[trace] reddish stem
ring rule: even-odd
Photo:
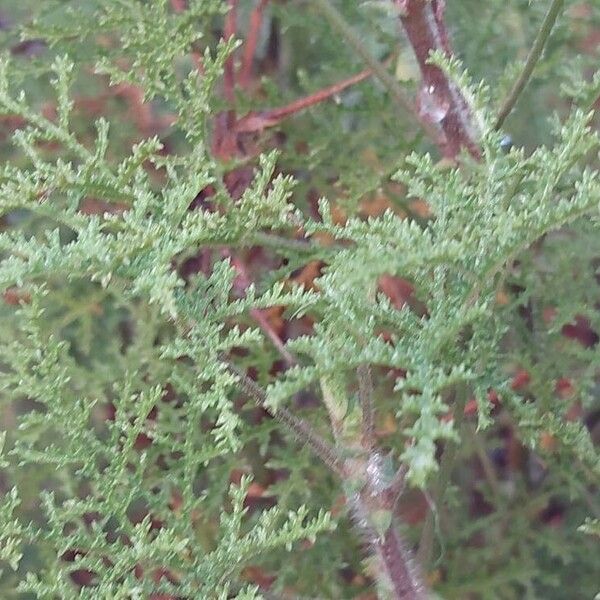
[[[454,83],[450,81],[442,69],[428,62],[431,52],[437,50],[448,56],[452,55],[446,26],[443,17],[445,0],[395,0],[401,12],[401,21],[414,52],[422,74],[421,95],[421,110],[426,117],[429,109],[423,104],[433,104],[432,112],[438,112],[440,116],[439,125],[445,134],[442,151],[446,157],[455,158],[463,148],[467,149],[476,159],[481,155],[475,137],[472,115],[467,102],[463,95]]]
[[[393,516],[398,494],[398,483],[395,478],[391,485],[383,485],[383,475],[381,471],[381,463],[377,453],[371,452],[367,464],[362,466],[367,477],[364,487],[359,493],[349,499],[354,509],[358,526],[362,529],[378,560],[382,585],[389,590],[392,598],[400,600],[426,600],[426,590],[417,566],[413,561],[399,534]],[[383,532],[376,525],[377,514],[388,513],[392,519]],[[400,477],[404,479],[405,470],[402,468]]]
[[[410,568],[410,560],[407,556],[395,527],[392,524],[383,535],[383,539],[379,538],[375,544],[375,549],[381,561],[385,567],[394,592],[394,598],[401,600],[425,600],[424,589],[416,579]]]
[[[269,110],[251,113],[239,119],[236,125],[236,131],[243,133],[247,133],[259,131],[269,127],[275,126],[286,118],[332,97],[350,87],[367,79],[373,75],[372,70],[368,69],[358,73],[353,76],[322,89],[308,96],[296,100],[285,106]]]
[[[250,82],[252,74],[252,69],[259,37],[263,21],[263,14],[268,0],[259,0],[258,4],[254,8],[250,16],[250,24],[244,47],[242,62],[239,78],[239,83],[242,88],[247,88]]]
[[[235,81],[235,75],[234,56],[232,53],[225,62],[224,67],[224,94],[227,101],[233,104],[235,99],[234,95]],[[237,10],[238,0],[229,0],[229,10],[225,18],[223,36],[226,41],[237,34]]]
[[[178,13],[181,12],[185,11],[187,8],[187,0],[171,0],[171,5],[174,11]]]

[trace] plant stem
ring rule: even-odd
[[[520,95],[526,86],[536,65],[540,58],[544,48],[564,3],[564,0],[552,0],[552,3],[545,17],[532,47],[526,60],[523,70],[513,86],[507,97],[504,101],[499,112],[495,125],[496,130],[500,129],[508,115],[511,113]]]
[[[364,81],[373,75],[372,69],[367,69],[350,77],[335,83],[309,95],[298,99],[284,106],[268,110],[252,112],[237,120],[235,127],[236,132],[243,133],[259,132],[267,128],[276,126],[285,119],[328,99],[344,91],[348,88]]]
[[[452,56],[448,32],[444,19],[444,11],[445,3],[441,0],[394,0],[400,12],[400,20],[412,47],[422,75],[421,88],[419,98],[421,106],[422,118],[436,123],[443,132],[443,139],[438,144],[445,158],[455,159],[462,150],[466,149],[476,160],[481,156],[477,136],[478,132],[474,122],[470,106],[461,91],[440,67],[430,62],[431,53],[437,51],[448,57]]]
[[[234,55],[232,54],[225,61],[223,77],[224,89],[224,95],[231,106],[235,103],[235,74]],[[237,16],[238,0],[228,0],[229,10],[225,18],[223,34],[224,39],[228,40],[236,35],[237,31]]]
[[[248,88],[251,80],[253,63],[255,55],[261,28],[263,23],[263,13],[268,0],[259,0],[253,9],[250,16],[250,23],[248,33],[244,44],[242,64],[240,69],[239,82],[241,88]]]
[[[335,473],[344,480],[347,476],[347,470],[342,459],[335,448],[329,444],[326,440],[316,433],[308,423],[296,416],[284,407],[279,407],[276,411],[266,405],[266,392],[240,369],[224,357],[220,357],[228,371],[237,377],[240,386],[259,406],[265,410],[274,418],[278,420],[294,433],[299,440],[304,443]]]
[[[372,71],[390,93],[397,103],[409,112],[414,112],[414,106],[409,97],[400,86],[397,82],[375,57],[374,58],[365,47],[363,42],[359,36],[352,28],[339,11],[333,6],[329,0],[312,0],[324,17],[329,21],[330,25],[338,31],[355,52]]]
[[[363,489],[349,498],[350,504],[353,508],[356,524],[370,544],[378,563],[377,576],[381,599],[424,600],[427,596],[418,565],[414,562],[398,531],[394,511],[397,498],[394,490],[390,486],[382,488],[376,455],[372,453],[366,468],[366,480]],[[381,515],[387,515],[388,521],[382,526]]]
[[[321,383],[324,402],[328,410],[336,444],[341,447],[341,454],[348,457],[345,462],[347,473],[344,480],[348,504],[352,509],[353,520],[356,527],[369,544],[376,562],[375,575],[382,599],[425,600],[425,587],[417,567],[405,546],[398,531],[394,511],[404,479],[405,469],[400,468],[391,482],[386,481],[381,451],[375,446],[374,440],[365,435],[364,413],[361,430],[357,430],[346,416],[348,403],[339,381],[322,378]],[[370,373],[364,371],[369,368],[364,365],[359,368],[358,376],[361,388],[360,396],[371,395]],[[371,409],[367,406],[367,421]]]
[[[359,387],[359,397],[362,415],[362,429],[363,443],[366,447],[371,448],[375,445],[374,432],[374,415],[373,400],[372,396],[373,392],[373,386],[370,366],[367,364],[362,364],[357,369],[357,376]]]
[[[366,48],[361,38],[351,27],[340,12],[333,6],[329,0],[311,0],[330,24],[344,39],[365,64],[369,66],[375,76],[390,94],[396,105],[414,116],[418,122],[437,146],[440,141],[440,135],[436,128],[427,121],[423,119],[418,112],[414,103],[394,78],[386,69]]]
[[[392,582],[394,597],[400,600],[425,600],[425,593],[422,585],[418,580],[410,564],[411,559],[407,555],[406,551],[403,547],[402,542],[397,532],[396,528],[392,524],[388,529],[382,538],[378,538],[376,545],[376,549],[381,561],[385,566],[389,580]]]

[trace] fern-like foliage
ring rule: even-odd
[[[281,129],[285,138],[236,131],[234,109],[220,91],[242,56],[235,35],[226,39],[228,8],[219,0],[189,0],[181,11],[169,0],[92,0],[83,3],[47,2],[22,35],[44,39],[53,58],[22,69],[6,55],[0,65],[0,111],[18,120],[11,158],[0,168],[0,286],[5,302],[1,310],[0,383],[3,425],[1,467],[7,474],[6,494],[0,500],[0,588],[5,597],[66,598],[258,598],[268,586],[249,573],[256,564],[273,573],[273,590],[292,585],[302,593],[347,598],[372,584],[362,576],[351,583],[338,575],[344,568],[360,570],[361,554],[376,553],[395,526],[396,506],[368,505],[363,490],[389,493],[398,474],[427,499],[447,575],[443,578],[425,558],[423,568],[447,598],[533,598],[541,589],[551,597],[575,563],[586,586],[593,570],[585,546],[597,532],[597,520],[583,518],[598,506],[592,495],[600,473],[600,462],[588,427],[572,415],[573,405],[557,399],[556,382],[572,378],[581,410],[597,411],[598,352],[595,343],[579,344],[563,333],[583,320],[589,336],[600,327],[596,281],[600,187],[597,172],[600,145],[589,100],[597,95],[598,80],[564,82],[573,107],[550,120],[545,144],[505,151],[493,124],[497,105],[488,82],[475,83],[458,60],[436,51],[429,58],[468,102],[481,157],[463,155],[451,165],[434,157],[434,149],[408,126],[392,140],[382,122],[398,122],[390,98],[378,86],[366,86],[334,103],[295,117]],[[134,90],[169,127],[120,137],[129,124],[116,109],[91,123],[77,110],[77,90],[104,82],[109,90]],[[514,480],[494,473],[488,448],[508,426],[547,473],[539,491],[521,472]],[[552,531],[519,536],[551,499],[578,499],[568,525],[576,538],[568,554]],[[480,458],[486,478],[481,493],[493,511],[472,519],[456,488],[445,489],[453,468],[460,482],[473,455]],[[294,40],[303,26],[319,31],[324,22],[310,12],[301,20],[296,6],[276,5],[272,16]],[[340,7],[357,28],[393,18],[386,12],[361,13],[344,1]],[[31,75],[42,75],[54,109],[41,108],[28,92]],[[328,38],[319,41],[334,65],[356,66],[339,55],[345,45]],[[289,325],[285,344],[265,320],[271,310]],[[289,88],[302,91],[323,73],[300,71]],[[383,597],[392,596],[375,561],[367,570]],[[285,93],[265,81],[261,99],[283,102]],[[411,291],[402,297],[387,292],[383,281],[400,282]],[[517,369],[527,370],[527,392],[511,378]],[[343,152],[344,134],[366,152]],[[258,263],[241,268],[239,256],[261,255]],[[384,202],[384,210],[364,210],[374,195]],[[548,575],[554,560],[568,566],[554,578]],[[340,482],[325,468],[335,462],[346,481]],[[406,532],[409,545],[424,530],[425,524]],[[368,429],[368,401],[374,404],[374,432]],[[245,110],[255,110],[254,100],[233,98]],[[362,441],[379,443],[368,461]],[[318,271],[307,281],[296,275],[312,266]],[[364,382],[365,364],[375,373],[374,384]],[[497,546],[486,537],[493,531],[505,536]],[[495,581],[505,582],[502,593],[488,592]],[[208,256],[207,268],[185,269]],[[381,25],[381,40],[390,40],[390,29]],[[446,461],[449,451],[466,460]],[[305,131],[316,132],[304,148]],[[315,463],[311,449],[327,464]]]

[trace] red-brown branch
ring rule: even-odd
[[[235,99],[234,95],[235,81],[235,71],[234,56],[232,53],[226,60],[224,66],[224,94],[227,101],[233,104]],[[229,10],[225,18],[223,36],[225,40],[228,40],[236,35],[237,31],[237,10],[238,0],[229,0]]]
[[[253,9],[249,20],[250,22],[248,31],[244,45],[242,63],[239,76],[239,83],[242,88],[247,88],[251,80],[253,65],[260,32],[262,27],[264,10],[268,0],[259,0],[258,4]]]
[[[403,543],[397,531],[395,526],[390,526],[382,537],[378,537],[374,542],[374,546],[377,553],[386,570],[386,574],[393,589],[394,597],[403,600],[425,600],[426,596],[424,588],[411,569],[410,559],[406,551],[403,547]]]
[[[363,489],[358,493],[349,497],[350,505],[352,506],[357,525],[362,530],[378,559],[379,567],[379,578],[384,588],[388,589],[390,598],[401,600],[424,600],[428,597],[419,568],[414,562],[397,530],[397,525],[393,516],[399,490],[404,480],[405,468],[399,469],[399,477],[394,480],[392,486],[382,487],[382,479],[381,464],[376,452],[371,452],[367,464],[363,464],[362,468],[367,476]],[[392,519],[383,532],[377,525],[377,516],[388,512]]]
[[[462,149],[466,149],[475,157],[480,157],[480,152],[476,138],[476,129],[468,103],[458,88],[439,67],[428,62],[431,52],[437,50],[448,56],[452,55],[447,30],[443,16],[446,0],[395,0],[401,15],[400,19],[416,57],[422,76],[421,89],[419,99],[421,113],[442,129],[444,136],[442,151],[446,157],[455,158]]]
[[[171,6],[176,13],[184,12],[187,8],[187,0],[171,0]]]
[[[369,69],[357,73],[353,76],[322,89],[308,96],[296,100],[285,106],[269,110],[251,113],[238,120],[236,124],[236,131],[243,133],[257,132],[269,127],[275,126],[286,118],[332,97],[342,92],[348,88],[361,82],[367,79],[373,75],[373,71]]]

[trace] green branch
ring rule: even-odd
[[[546,15],[533,45],[527,58],[524,68],[507,97],[504,101],[499,112],[495,125],[495,129],[499,130],[502,126],[505,120],[512,111],[525,87],[530,79],[534,69],[541,56],[545,46],[559,14],[564,4],[564,0],[553,0],[551,5]]]

